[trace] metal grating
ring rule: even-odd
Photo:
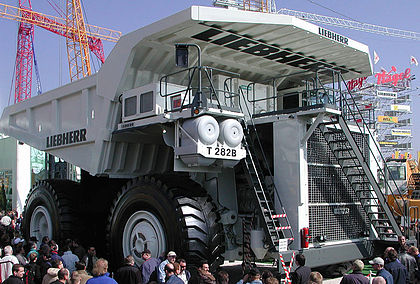
[[[308,141],[307,151],[308,163],[314,163],[330,165],[338,165],[338,163],[325,140],[320,130],[316,128],[314,132],[311,136]],[[363,134],[357,133],[352,133],[353,136],[356,142],[359,146],[361,150],[365,157],[369,157],[369,150],[366,144],[366,140],[363,138]],[[334,138],[346,139],[343,133],[337,132]]]
[[[328,241],[333,241],[360,238],[365,231],[369,230],[369,220],[349,182],[348,181],[319,129],[316,129],[308,141],[307,148],[308,174],[309,204],[309,217],[310,233],[312,237],[311,242],[316,241],[316,236],[326,236]],[[353,133],[356,142],[360,145],[364,145],[364,140],[362,134]],[[362,152],[368,157],[368,151],[367,147],[361,147]],[[344,139],[344,134],[337,132],[337,136]]]
[[[309,210],[309,225],[312,242],[316,242],[316,236],[326,236],[327,241],[335,241],[349,239],[354,239],[362,237],[363,232],[369,230],[368,222],[363,209],[360,204],[347,204],[343,205],[310,205]]]
[[[340,167],[326,166],[319,166],[309,165],[308,170],[309,202],[312,203],[336,203],[340,202],[344,203],[355,202],[357,199],[353,189],[342,171]]]

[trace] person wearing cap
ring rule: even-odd
[[[369,262],[374,270],[377,271],[376,276],[380,276],[384,278],[386,282],[386,284],[392,284],[394,283],[392,275],[386,270],[385,271],[384,266],[385,262],[384,261],[381,257],[377,257],[370,261]]]
[[[160,260],[151,256],[151,251],[148,249],[144,249],[141,255],[144,262],[141,266],[140,269],[142,277],[142,284],[147,284],[151,280],[156,281],[157,279],[156,270],[160,263],[161,263]]]
[[[167,259],[162,262],[158,267],[157,273],[157,277],[158,283],[165,283],[166,280],[165,265],[169,263],[174,263],[176,259],[176,253],[173,251],[169,251],[167,255]]]
[[[296,257],[296,264],[299,266],[295,270],[291,275],[292,284],[304,284],[308,283],[311,271],[311,268],[305,266],[306,262],[306,257],[302,254],[297,254]]]
[[[353,272],[350,274],[344,276],[341,281],[340,284],[369,284],[369,279],[363,275],[362,271],[364,267],[364,263],[360,260],[358,259],[353,262],[352,267]]]

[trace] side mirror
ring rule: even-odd
[[[176,66],[181,67],[188,67],[188,46],[186,45],[177,44],[176,47],[176,51],[175,58]]]

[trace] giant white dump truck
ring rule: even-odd
[[[377,182],[383,163],[374,139],[345,84],[345,80],[371,75],[372,71],[368,47],[351,39],[290,16],[208,7],[195,6],[123,36],[116,45],[98,73],[6,108],[1,117],[0,131],[81,168],[83,172],[80,183],[62,179],[51,179],[40,182],[31,190],[26,201],[23,226],[25,237],[46,235],[58,240],[78,237],[101,248],[111,256],[114,264],[130,253],[140,264],[142,251],[148,247],[156,257],[167,250],[174,250],[191,264],[207,258],[214,268],[225,260],[276,259],[279,255],[301,250],[307,257],[309,266],[321,266],[365,257],[371,254],[372,244],[393,240],[401,231]]]

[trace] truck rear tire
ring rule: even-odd
[[[214,269],[224,261],[221,255],[224,251],[224,241],[223,228],[218,222],[218,216],[215,211],[215,207],[208,195],[198,197],[188,196],[187,191],[191,194],[197,193],[197,186],[203,192],[200,186],[190,180],[184,183],[181,177],[176,184],[180,186],[174,187],[164,183],[165,179],[159,180],[152,177],[142,177],[130,181],[118,195],[113,204],[107,225],[109,248],[114,265],[118,265],[129,254],[133,255],[136,263],[140,265],[141,253],[146,248],[151,250],[153,256],[156,257],[170,250],[175,251],[179,257],[186,258],[188,265],[196,266],[203,259],[207,259]],[[193,184],[195,188],[184,188]]]
[[[42,181],[36,184],[30,191],[26,200],[23,215],[23,222],[22,227],[26,240],[30,237],[35,236],[39,240],[46,236],[57,241],[61,241],[67,238],[74,238],[78,231],[75,227],[77,218],[75,214],[77,213],[76,204],[71,200],[78,196],[76,192],[80,186],[75,182],[62,180],[60,181]]]

